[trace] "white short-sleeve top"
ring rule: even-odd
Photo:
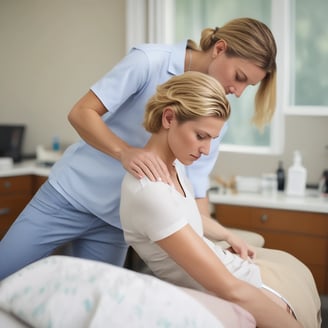
[[[161,249],[156,242],[169,236],[189,223],[196,233],[200,235],[207,244],[217,255],[219,259],[223,262],[230,272],[238,278],[246,281],[258,287],[262,285],[261,275],[258,266],[249,261],[241,259],[239,256],[221,248],[203,236],[202,220],[200,216],[191,186],[186,177],[180,171],[179,176],[180,182],[185,192],[185,197],[178,192],[173,187],[161,182],[152,182],[146,178],[139,180],[128,174],[125,175],[122,185],[121,205],[120,210],[122,226],[126,242],[131,245],[152,271],[158,277],[169,282],[186,287],[202,290],[205,289],[192,278]]]

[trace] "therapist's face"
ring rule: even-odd
[[[237,97],[240,97],[245,89],[249,86],[254,86],[264,79],[267,73],[253,62],[239,57],[231,57],[226,55],[226,45],[223,41],[219,41],[213,48],[211,55],[211,60],[209,64],[207,73],[219,81],[225,90],[225,94],[233,94]]]

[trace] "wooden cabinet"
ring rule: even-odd
[[[225,226],[249,230],[261,234],[265,239],[265,243],[264,247],[283,250],[288,252],[296,257],[309,267],[315,279],[319,292],[326,294],[328,293],[328,215],[323,213],[316,213],[292,210],[285,210],[222,204],[215,204],[215,215],[219,222]]]
[[[33,195],[36,193],[41,186],[48,178],[49,177],[45,176],[33,175],[33,179],[32,192]]]
[[[32,190],[33,180],[31,175],[24,176],[4,177],[0,177],[0,240],[9,228],[12,223],[18,215],[23,209],[31,198],[32,196]]]
[[[4,236],[6,232],[14,221],[30,200],[34,194],[40,186],[46,179],[46,177],[37,176],[33,175],[24,175],[22,176],[0,177],[0,240]]]

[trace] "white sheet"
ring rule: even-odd
[[[3,328],[28,328],[32,327],[25,324],[25,323],[21,321],[13,315],[10,313],[6,312],[1,309],[0,310],[0,327]]]

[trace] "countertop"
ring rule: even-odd
[[[328,214],[328,197],[316,194],[308,190],[305,197],[294,197],[288,196],[283,192],[279,192],[272,194],[249,193],[225,194],[213,191],[208,192],[209,201],[213,204],[223,204],[241,206],[259,207],[266,208],[289,210],[323,213]]]
[[[240,193],[234,194],[230,193],[224,194],[215,191],[211,191],[208,193],[209,201],[213,204],[225,204],[229,205],[258,207],[278,209],[303,211],[323,213],[328,214],[328,197],[316,195],[312,192],[307,192],[305,197],[291,197],[282,192],[278,192],[272,195],[256,193]],[[35,160],[27,160],[20,163],[14,164],[12,168],[4,169],[0,169],[0,177],[4,177],[24,175],[30,175],[28,174],[43,176],[48,176],[52,167],[38,164]]]
[[[0,177],[18,176],[21,175],[30,175],[48,176],[50,172],[51,168],[51,167],[38,164],[35,160],[27,160],[19,163],[15,163],[11,168],[1,168],[0,171]]]

